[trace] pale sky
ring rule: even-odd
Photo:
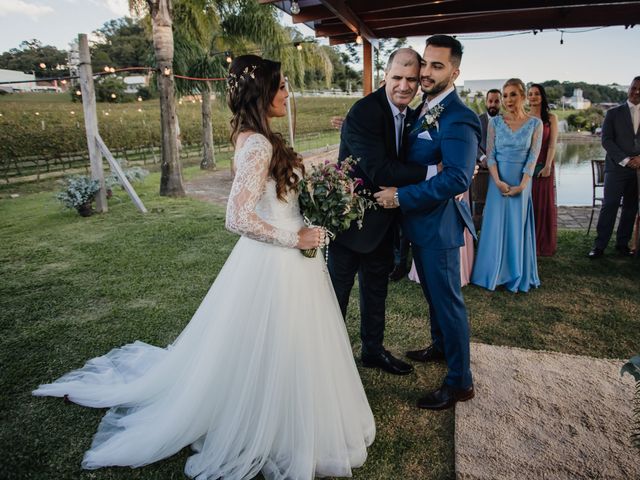
[[[465,80],[502,79],[517,76],[526,82],[550,80],[583,81],[590,83],[628,85],[634,76],[640,75],[640,63],[635,49],[640,45],[640,25],[626,31],[623,27],[611,27],[589,31],[585,29],[569,29],[564,35],[564,44],[560,45],[560,32],[552,30],[542,32],[535,36],[531,33],[492,39],[471,39],[471,37],[485,37],[490,34],[464,35],[459,36],[465,48],[458,85]],[[88,33],[102,26],[105,22],[128,14],[127,0],[0,0],[0,53],[19,46],[21,41],[36,38],[44,44],[50,44],[65,50],[78,33]],[[408,40],[415,49],[422,53],[425,37],[413,37]],[[496,32],[495,36],[505,35]],[[310,34],[307,28],[304,34]]]

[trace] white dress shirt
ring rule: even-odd
[[[433,108],[442,102],[450,93],[454,91],[455,87],[453,86],[448,89],[444,91],[434,98],[430,100],[426,100],[421,111],[419,118],[423,117],[427,111]],[[429,164],[426,179],[427,180],[438,174],[437,166],[435,165],[430,165]]]
[[[627,104],[629,108],[633,127],[634,134],[638,133],[638,128],[640,124],[640,103],[636,105],[627,100]],[[623,167],[627,165],[631,157],[627,157],[622,160],[618,163]]]

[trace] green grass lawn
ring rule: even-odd
[[[181,479],[188,448],[166,460],[139,469],[119,468],[82,471],[79,464],[104,412],[65,403],[59,399],[31,397],[30,390],[84,364],[85,360],[137,339],[161,346],[171,343],[187,323],[217,275],[238,237],[224,231],[224,209],[191,199],[168,199],[157,196],[159,177],[156,172],[136,188],[150,212],[142,216],[122,192],[110,201],[110,213],[82,218],[72,211],[63,210],[50,191],[38,192],[26,187],[16,199],[3,192],[0,197],[0,393],[0,479]],[[593,240],[578,232],[560,232],[558,255],[540,260],[541,288],[529,293],[490,292],[471,286],[463,288],[469,311],[473,341],[602,357],[628,358],[640,350],[640,294],[640,262],[609,255],[596,262],[584,258]],[[429,480],[454,478],[453,412],[423,412],[412,406],[424,390],[438,386],[445,373],[443,366],[419,366],[414,374],[401,379],[375,370],[360,369],[363,381],[376,419],[378,432],[365,466],[355,472],[356,480],[414,479]],[[428,344],[427,311],[419,286],[406,280],[390,285],[386,347],[397,353]],[[357,292],[354,292],[347,324],[355,356],[359,357]],[[197,168],[185,169],[187,178],[198,174]]]

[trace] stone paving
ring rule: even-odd
[[[229,168],[210,172],[204,172],[196,178],[184,183],[187,194],[195,198],[221,205],[226,205],[233,177]],[[588,226],[592,207],[584,206],[559,206],[558,211],[558,229],[582,230],[586,231]],[[336,159],[338,152],[336,146],[302,153],[306,163]],[[599,212],[599,208],[595,208],[591,234],[595,231]]]

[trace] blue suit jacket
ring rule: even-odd
[[[477,115],[462,103],[454,90],[440,103],[444,108],[438,120],[438,129],[434,126],[428,130],[431,140],[417,137],[422,131],[419,119],[414,122],[415,128],[410,132],[407,161],[424,165],[434,165],[442,162],[443,170],[437,175],[420,183],[399,188],[398,197],[403,216],[403,229],[410,241],[419,246],[435,249],[445,249],[459,247],[464,244],[464,231],[465,225],[475,237],[475,231],[469,207],[466,202],[457,202],[455,196],[468,190],[472,179],[481,132],[481,127]]]

